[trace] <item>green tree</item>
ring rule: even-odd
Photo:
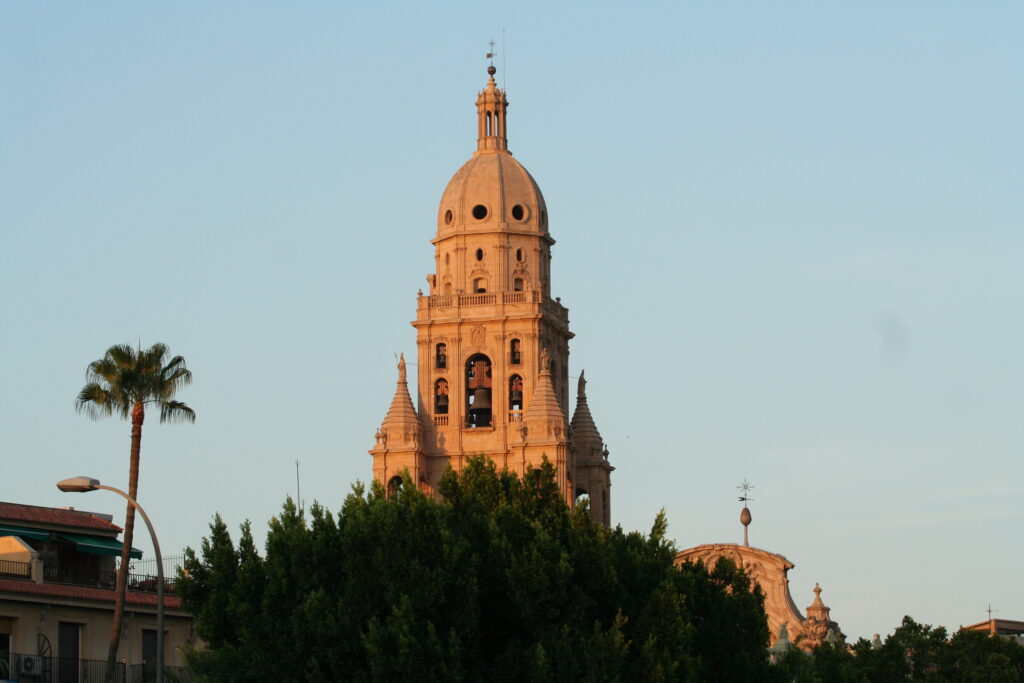
[[[91,362],[87,369],[87,383],[76,397],[76,409],[95,419],[117,414],[123,419],[130,418],[132,423],[128,493],[133,499],[137,499],[142,428],[147,404],[159,406],[161,422],[194,422],[196,413],[187,405],[173,399],[178,390],[191,383],[192,375],[181,356],[168,359],[168,347],[158,343],[147,349],[135,349],[128,345],[116,345],[109,348],[102,359]],[[133,541],[135,510],[128,504],[123,539],[124,546],[116,579],[114,615],[107,660],[107,683],[114,681],[117,652],[122,627],[130,549]]]
[[[317,505],[301,513],[289,499],[271,522],[263,555],[255,551],[248,525],[243,525],[237,546],[218,516],[198,553],[188,549],[179,591],[206,646],[188,654],[194,671],[215,681],[263,681],[269,671],[290,680],[571,681],[767,680],[773,675],[766,657],[767,628],[760,594],[733,565],[724,562],[709,572],[699,565],[673,566],[675,548],[665,537],[665,515],[659,515],[649,535],[594,525],[586,508],[568,509],[555,484],[553,467],[545,462],[540,477],[523,480],[479,456],[471,459],[461,473],[446,472],[440,485],[441,502],[423,495],[408,478],[390,497],[380,485],[354,487],[336,516]]]

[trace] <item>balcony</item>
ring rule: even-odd
[[[106,661],[63,657],[33,655],[13,653],[0,657],[0,680],[29,681],[33,683],[81,683],[106,680]],[[128,665],[123,662],[115,662],[114,680],[118,683],[149,683],[156,680],[156,669],[155,662],[144,662],[140,664]],[[164,666],[165,680],[189,683],[193,680],[188,669],[184,667]]]

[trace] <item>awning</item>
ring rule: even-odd
[[[50,539],[50,531],[26,528],[4,524],[0,524],[0,536],[18,536],[27,539],[41,540],[45,541]]]
[[[72,542],[76,544],[76,549],[82,552],[99,555],[121,556],[123,544],[115,539],[68,533],[60,533],[61,538]],[[142,551],[132,547],[130,554],[130,558],[139,559],[142,557]]]

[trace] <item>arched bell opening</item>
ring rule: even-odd
[[[435,368],[440,369],[445,369],[447,366],[447,345],[444,343],[438,343],[435,348]]]
[[[579,506],[585,503],[589,506],[590,502],[590,495],[585,489],[581,488],[577,488],[575,496],[575,506]]]
[[[509,361],[511,365],[520,365],[522,360],[521,341],[518,339],[511,339],[509,346]]]
[[[389,498],[394,497],[398,492],[401,486],[402,482],[402,477],[396,475],[391,478],[388,482],[387,487],[387,494]]]
[[[523,291],[524,287],[524,279],[516,277],[513,282],[513,291],[518,292]]]
[[[467,427],[475,428],[480,427],[490,427],[492,423],[492,410],[491,389],[492,385],[491,372],[491,362],[485,354],[477,354],[470,357],[466,363],[466,403]]]
[[[522,411],[524,407],[523,392],[523,379],[518,375],[512,375],[509,380],[509,399],[508,401],[509,409],[515,411]]]
[[[449,404],[449,389],[448,380],[441,378],[434,382],[434,415],[444,415],[448,414]]]

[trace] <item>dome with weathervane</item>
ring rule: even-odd
[[[473,155],[454,175],[443,192],[438,213],[438,238],[467,233],[503,232],[547,235],[547,211],[543,196],[535,180],[507,149],[506,124],[505,116],[508,104],[503,90],[497,88],[492,74],[485,89],[479,93],[477,101],[478,117],[478,148]]]

